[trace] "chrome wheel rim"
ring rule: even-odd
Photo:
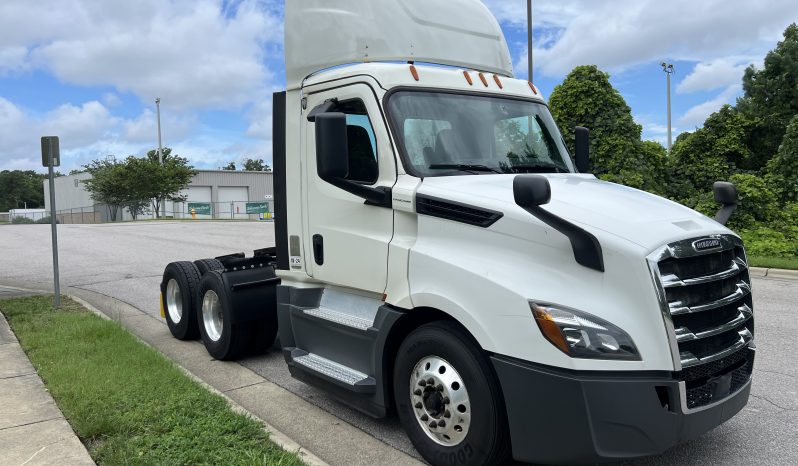
[[[218,295],[212,290],[207,290],[203,298],[202,311],[204,328],[207,335],[211,340],[215,342],[219,340],[223,331],[224,321],[223,310]]]
[[[182,297],[179,285],[175,279],[170,279],[167,285],[166,294],[166,304],[169,316],[171,321],[176,324],[180,322],[182,318]]]
[[[457,370],[448,362],[442,358],[435,356],[429,356],[421,359],[415,366],[410,376],[410,402],[416,418],[422,429],[430,439],[441,445],[449,447],[458,445],[464,440],[469,430],[471,418],[471,406],[466,386]]]

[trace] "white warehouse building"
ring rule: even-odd
[[[272,212],[273,176],[270,172],[213,170],[198,170],[185,190],[180,193],[187,198],[185,202],[166,201],[163,209],[166,217],[208,219],[255,219],[267,217]],[[84,182],[92,177],[87,172],[59,177],[54,180],[57,217],[61,223],[97,223],[111,221],[112,217],[111,208],[92,199],[90,193],[86,191]],[[43,181],[46,210],[50,212],[48,180]],[[116,220],[133,220],[130,212],[124,209],[117,214]],[[144,214],[138,216],[138,219],[147,219],[156,217],[149,205]]]

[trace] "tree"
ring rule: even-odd
[[[255,159],[245,158],[243,164],[243,171],[265,171],[267,172],[271,170],[269,165],[265,164],[263,159]]]
[[[743,79],[744,96],[738,102],[738,109],[755,123],[749,134],[749,141],[753,156],[745,168],[752,170],[760,170],[777,152],[789,123],[798,112],[798,25],[793,23],[784,30],[784,40],[778,43],[775,49],[768,53],[761,70],[752,65],[745,72]]]
[[[127,183],[127,171],[125,163],[119,162],[115,159],[103,158],[104,159],[95,160],[84,166],[85,171],[89,173],[92,177],[83,181],[85,189],[90,193],[92,199],[107,206],[111,220],[116,221],[120,208],[125,207],[126,199],[130,196],[129,187]]]
[[[796,114],[786,129],[786,133],[775,157],[768,161],[766,169],[766,178],[769,182],[768,184],[775,187],[779,194],[780,201],[785,204],[798,202],[798,114]]]
[[[163,199],[178,201],[184,201],[186,197],[177,194],[187,186],[195,172],[186,159],[172,154],[171,149],[167,148],[162,152],[163,164],[159,163],[159,158],[156,150],[151,151],[144,157],[130,156],[122,162],[115,160],[102,159],[94,161],[84,167],[93,177],[84,182],[93,199],[108,206],[112,221],[116,220],[120,208],[124,207],[129,210],[134,219],[151,203],[158,219],[160,204]]]
[[[744,115],[729,105],[725,105],[718,111],[709,116],[703,126],[692,133],[683,133],[677,139],[673,147],[670,173],[669,196],[691,206],[695,205],[700,194],[710,192],[715,181],[726,180],[739,171],[738,167],[750,160],[750,152],[747,145],[747,138],[750,122]]]
[[[141,188],[141,194],[152,200],[152,204],[157,218],[160,218],[160,207],[162,200],[170,200],[183,203],[187,197],[179,194],[190,182],[196,172],[186,159],[177,155],[173,155],[171,148],[164,148],[162,152],[163,164],[160,164],[157,150],[150,150],[145,158],[140,159],[134,158],[135,162],[134,168],[144,184]]]
[[[570,151],[574,154],[574,126],[585,126],[591,130],[590,154],[592,172],[601,178],[658,193],[663,192],[665,159],[653,143],[643,145],[641,139],[642,127],[634,122],[630,108],[621,95],[610,83],[608,74],[592,66],[577,66],[552,93],[549,100],[551,111]]]
[[[44,207],[44,198],[43,181],[47,179],[47,175],[37,173],[31,170],[25,171],[15,170],[11,171],[7,170],[0,171],[0,212],[5,212],[12,209],[27,207],[32,208],[39,208]]]
[[[234,171],[237,169],[236,166],[235,162],[231,161],[225,166],[221,167],[221,170],[230,171]]]

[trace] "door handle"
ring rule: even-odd
[[[312,238],[312,245],[313,249],[314,259],[317,265],[323,265],[324,261],[324,255],[323,236],[319,234],[314,234]]]

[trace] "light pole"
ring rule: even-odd
[[[663,69],[667,76],[667,118],[668,138],[667,149],[669,156],[672,148],[672,134],[671,111],[671,76],[674,72],[674,65],[662,61],[661,65]]]
[[[533,42],[532,11],[532,0],[527,0],[527,10],[528,32],[528,78],[529,82],[533,82],[533,50],[532,46]]]
[[[162,145],[161,127],[160,110],[160,99],[158,96],[155,100],[157,111],[157,123],[158,145],[158,152],[159,164],[163,166]],[[161,209],[161,218],[165,217],[165,201],[160,199]]]

